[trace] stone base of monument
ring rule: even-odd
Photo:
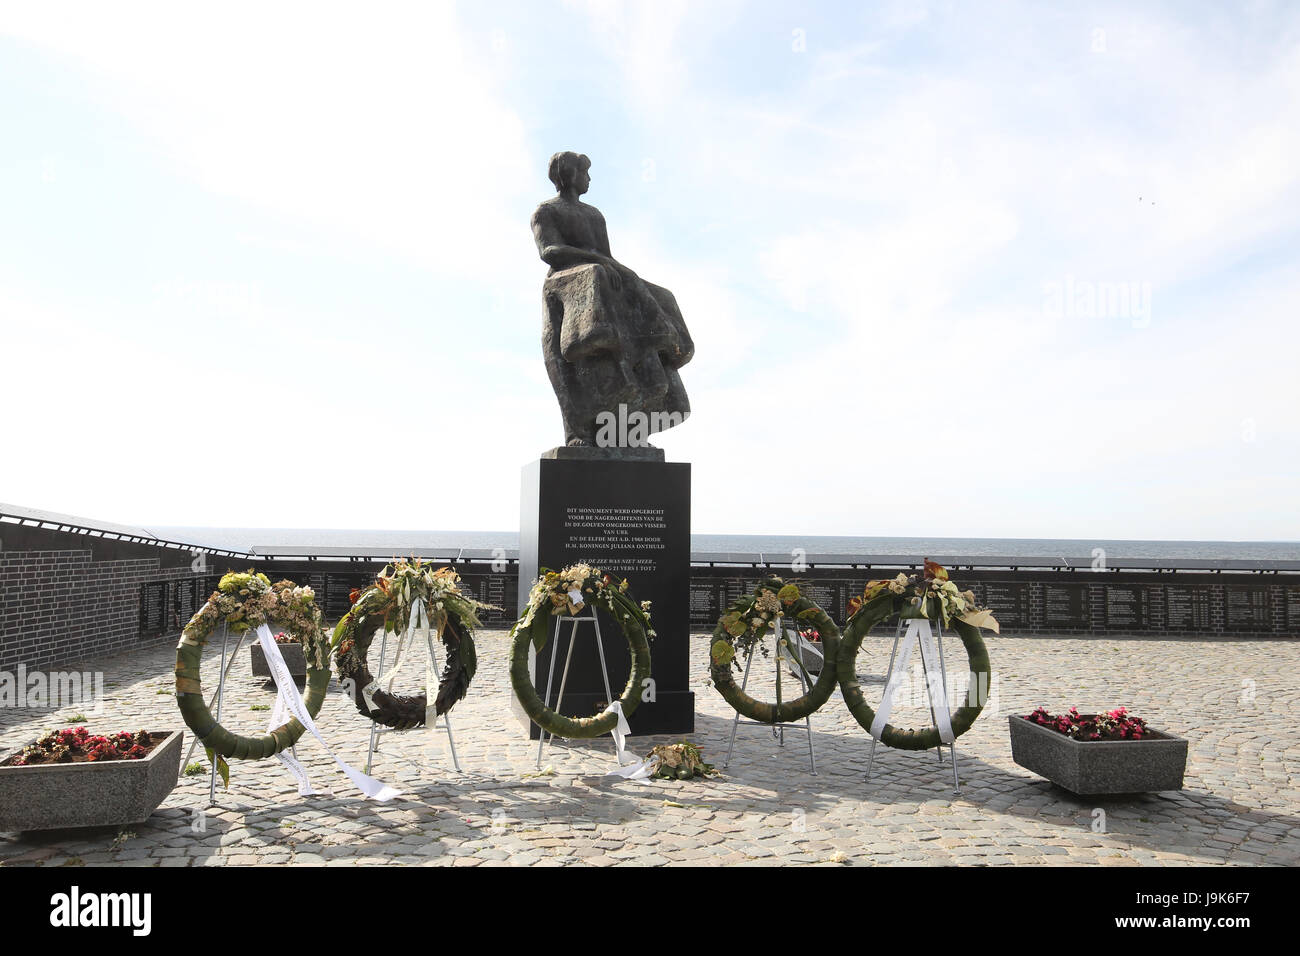
[[[648,445],[636,447],[618,447],[606,448],[588,445],[572,445],[553,448],[542,454],[541,459],[595,461],[604,460],[664,462],[665,456],[662,449]]]
[[[690,464],[600,457],[589,454],[600,449],[558,449],[523,468],[520,537],[520,611],[541,568],[556,570],[582,562],[629,581],[631,594],[639,601],[651,600],[651,620],[657,635],[651,641],[651,679],[629,721],[633,735],[686,734],[694,732],[694,693],[689,689],[690,515]],[[560,711],[571,716],[591,716],[608,705],[592,624],[579,625]],[[601,611],[600,627],[611,692],[617,700],[627,682],[631,661],[627,643],[618,625]],[[566,623],[532,660],[532,680],[540,695],[545,693],[552,652],[559,648],[549,705],[554,707],[573,627]],[[535,740],[539,732],[514,701],[515,712]]]

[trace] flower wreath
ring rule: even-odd
[[[762,723],[786,723],[801,720],[819,709],[829,698],[836,684],[835,663],[840,640],[839,629],[819,606],[801,593],[797,585],[773,576],[765,579],[749,594],[732,603],[715,628],[710,649],[710,675],[715,687],[735,710],[743,716]],[[785,627],[812,626],[820,633],[825,663],[814,681],[806,669],[801,654],[788,647],[789,637],[781,637],[782,649],[808,682],[808,689],[802,696],[790,701],[781,701],[779,691],[777,704],[758,701],[747,694],[735,683],[732,666],[739,670],[739,655],[749,657],[758,646],[766,656],[767,647],[762,638],[787,617],[799,622]]]
[[[444,645],[446,657],[434,704],[436,715],[442,715],[464,697],[477,668],[473,631],[481,625],[477,612],[497,607],[480,602],[460,590],[460,576],[450,568],[433,569],[417,560],[413,562],[397,561],[383,569],[370,587],[351,592],[352,606],[336,625],[331,642],[341,684],[351,681],[353,698],[360,713],[385,726],[406,729],[426,724],[428,692],[407,696],[389,693],[373,680],[367,664],[367,652],[379,627],[388,632],[406,632],[417,601],[424,604],[426,619]]]
[[[656,745],[646,759],[657,763],[650,777],[671,780],[687,780],[697,776],[704,777],[720,776],[720,772],[711,764],[704,761],[700,747],[689,741],[682,741],[676,744],[666,745]]]
[[[261,759],[275,755],[295,744],[306,728],[294,717],[279,727],[256,737],[236,735],[223,728],[211,713],[204,698],[200,677],[201,651],[218,624],[224,620],[229,630],[239,634],[266,624],[290,634],[302,644],[307,667],[306,691],[302,698],[308,713],[314,718],[323,704],[330,678],[327,642],[321,626],[322,618],[310,587],[300,587],[285,579],[273,585],[265,574],[251,572],[226,574],[202,608],[196,612],[185,627],[176,651],[175,680],[177,702],[186,724],[209,751],[223,758]]]
[[[575,615],[588,605],[605,610],[621,629],[628,643],[632,661],[629,679],[618,702],[624,715],[630,715],[639,703],[643,681],[649,676],[651,667],[649,640],[655,636],[649,617],[650,602],[637,603],[628,593],[627,579],[619,581],[586,564],[578,564],[557,572],[544,568],[530,591],[526,610],[511,628],[511,683],[515,694],[529,718],[543,730],[555,736],[571,739],[595,738],[616,728],[618,715],[612,708],[592,717],[572,718],[556,713],[539,696],[532,682],[529,666],[529,646],[542,650],[550,637],[552,619]]]
[[[860,725],[869,731],[876,713],[866,700],[856,674],[856,655],[863,640],[873,626],[898,618],[925,618],[953,628],[963,643],[968,657],[970,682],[966,703],[951,715],[952,734],[959,737],[974,723],[985,705],[983,689],[990,687],[991,669],[987,650],[980,634],[980,627],[988,627],[996,633],[1000,629],[991,611],[977,606],[972,592],[959,590],[943,567],[926,559],[923,577],[901,573],[893,579],[868,582],[861,597],[854,597],[849,603],[850,618],[845,627],[837,664],[838,679],[845,703]],[[932,727],[921,730],[901,729],[887,723],[878,739],[887,746],[908,750],[922,750],[937,747],[942,743],[937,730]]]

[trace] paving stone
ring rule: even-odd
[[[957,745],[962,794],[951,792],[951,766],[928,755],[877,748],[872,778],[864,780],[869,739],[844,708],[838,693],[812,720],[819,775],[808,774],[806,740],[792,729],[781,743],[763,728],[744,728],[724,776],[707,781],[635,783],[602,777],[614,765],[608,741],[557,741],[544,759],[557,773],[536,777],[536,748],[503,704],[509,697],[506,635],[489,630],[479,635],[479,669],[469,695],[452,712],[463,773],[452,772],[445,749],[429,753],[422,733],[386,735],[372,771],[407,794],[390,804],[367,803],[314,742],[299,744],[298,755],[320,794],[303,798],[277,761],[234,762],[230,788],[217,790],[217,806],[208,807],[206,777],[184,777],[161,808],[115,848],[116,833],[0,834],[0,865],[541,865],[950,865],[1199,865],[1300,863],[1299,724],[1280,721],[1260,730],[1262,711],[1238,704],[1236,693],[1225,693],[1223,675],[1249,674],[1270,713],[1289,713],[1300,704],[1300,641],[1148,641],[1109,636],[1080,652],[1084,639],[989,639],[997,679],[987,711]],[[1005,714],[1089,702],[1124,705],[1191,743],[1184,792],[1121,798],[1075,798],[1012,763]],[[107,707],[132,726],[181,727],[173,698],[153,693],[174,665],[172,650],[164,646],[77,666],[102,672],[115,691]],[[707,637],[691,640],[698,732],[692,737],[718,765],[725,754],[733,712],[707,684]],[[334,688],[318,722],[332,747],[356,768],[364,765],[369,726]],[[232,730],[260,731],[251,704],[271,704],[275,691],[249,673],[246,652],[240,652],[226,689]],[[48,713],[0,710],[0,755],[26,744],[51,722]],[[898,713],[900,725],[923,725],[929,716],[916,707]],[[1095,807],[1106,810],[1106,833],[1091,830]],[[633,738],[638,752],[676,738]],[[87,724],[98,733],[120,729],[111,717]],[[212,655],[203,663],[204,681],[216,679]],[[964,660],[956,643],[948,659]]]

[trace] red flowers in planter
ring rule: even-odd
[[[8,763],[16,766],[83,761],[134,760],[147,756],[152,740],[150,734],[143,730],[134,733],[120,732],[108,737],[91,735],[83,726],[50,732],[15,755]]]
[[[1096,714],[1081,715],[1074,706],[1062,715],[1051,715],[1045,708],[1039,707],[1025,718],[1032,722],[1077,740],[1140,740],[1147,732],[1146,722],[1141,718],[1132,716],[1122,707]]]
[[[297,644],[299,643],[298,639],[282,631],[274,634],[274,639],[276,643],[281,645],[290,644]]]

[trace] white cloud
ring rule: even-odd
[[[179,168],[206,188],[378,246],[443,274],[492,280],[518,275],[534,255],[520,216],[526,217],[526,189],[534,175],[524,122],[502,99],[488,38],[465,34],[451,4],[372,5],[365,8],[314,4],[226,4],[218,13],[175,3],[122,6],[91,3],[79,5],[26,5],[9,8],[0,30],[89,70],[94,95],[138,125]],[[503,247],[501,236],[518,237]]]

